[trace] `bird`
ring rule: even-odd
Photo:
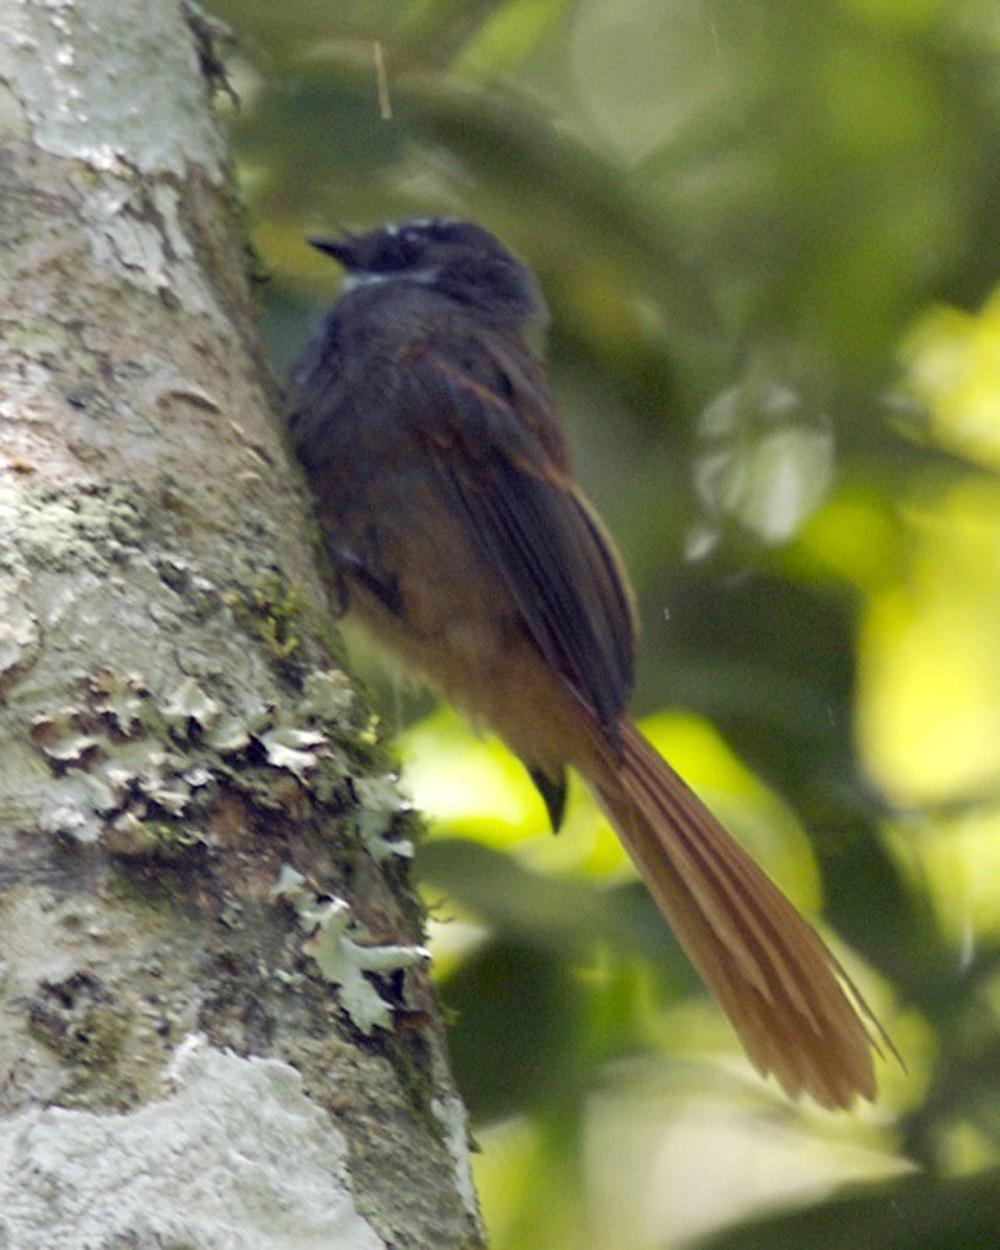
[[[564,815],[568,768],[580,773],[601,805],[676,938],[729,1019],[753,1065],[794,1099],[804,1095],[833,1110],[876,1098],[875,1056],[892,1042],[828,946],[745,849],[650,744],[626,710],[634,675],[637,623],[633,594],[615,542],[574,476],[566,439],[539,349],[549,313],[533,271],[487,229],[471,221],[440,217],[414,219],[307,241],[344,269],[343,288],[291,370],[285,410],[292,440],[315,499],[318,518],[341,600],[380,643],[474,722],[490,726],[525,765],[557,831]]]

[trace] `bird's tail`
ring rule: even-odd
[[[849,1107],[858,1094],[871,1101],[877,1094],[872,1049],[881,1053],[880,1040],[899,1057],[891,1042],[825,943],[744,849],[730,835],[628,719],[622,722],[618,752],[605,754],[588,779],[677,938],[733,1024],[750,1059],[762,1074],[773,1073],[791,1098],[805,1092],[826,1108]]]

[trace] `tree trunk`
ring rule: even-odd
[[[421,914],[407,883],[408,816],[370,719],[339,669],[302,486],[289,462],[252,313],[243,242],[222,138],[208,106],[216,67],[207,21],[174,0],[0,0],[0,800],[0,1245],[9,1250],[97,1247],[479,1247],[461,1104],[452,1085],[420,940]]]

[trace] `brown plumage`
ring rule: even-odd
[[[828,1108],[875,1096],[872,1029],[892,1046],[825,944],[768,877],[647,742],[624,711],[632,681],[636,631],[630,590],[614,544],[575,481],[546,380],[521,331],[542,306],[529,272],[485,232],[466,223],[419,221],[340,243],[319,243],[364,280],[337,303],[293,375],[289,423],[317,497],[327,545],[356,610],[380,639],[461,708],[495,728],[529,768],[558,827],[568,764],[580,770],[604,807],[667,921],[729,1018],[757,1069],[774,1075],[792,1098],[806,1093]]]
[[[825,1108],[849,1107],[857,1094],[874,1100],[876,1085],[872,1055],[873,1039],[862,1015],[892,1048],[868,1007],[824,942],[744,849],[733,838],[628,720],[623,722],[621,757],[608,759],[591,779],[594,789],[662,911],[688,955],[731,1020],[751,1060],[762,1074],[774,1074],[791,1098],[806,1092]]]

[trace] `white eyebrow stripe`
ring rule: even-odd
[[[400,222],[387,222],[383,224],[382,231],[389,236],[395,237],[408,231],[422,232],[430,229],[434,224],[436,220],[447,222],[455,219],[436,219],[427,217],[409,218]]]
[[[420,270],[403,270],[391,272],[380,272],[358,271],[350,274],[343,283],[342,290],[346,293],[365,286],[380,284],[393,281],[408,281],[424,285],[431,285],[440,277],[440,267],[434,267]]]

